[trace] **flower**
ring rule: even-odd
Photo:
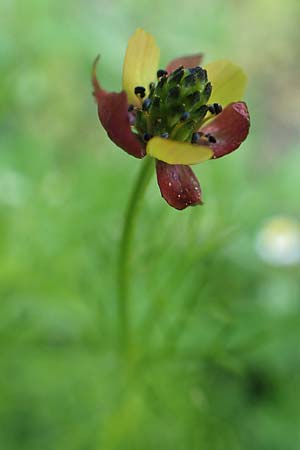
[[[99,58],[94,62],[92,76],[94,90],[93,94],[97,102],[99,119],[112,141],[129,154],[137,158],[148,156],[156,159],[156,169],[158,184],[163,198],[173,207],[179,210],[202,203],[200,184],[190,166],[214,158],[219,158],[237,149],[247,136],[250,124],[249,115],[246,104],[241,101],[246,85],[246,77],[241,68],[229,61],[225,60],[211,63],[202,68],[200,64],[202,60],[202,54],[180,57],[170,62],[165,70],[158,70],[159,50],[152,35],[138,28],[129,41],[123,67],[123,90],[118,93],[105,91],[96,78],[96,68]]]
[[[284,216],[272,217],[264,223],[257,236],[256,241],[256,251],[263,261],[275,266],[286,266],[300,264],[300,227],[296,220],[292,218]]]

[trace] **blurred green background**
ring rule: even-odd
[[[295,450],[300,448],[299,368],[300,309],[299,216],[300,37],[298,0],[209,0],[122,1],[86,0],[1,0],[0,13],[0,252],[1,256],[0,287],[0,450],[203,450]],[[131,309],[134,345],[139,361],[124,378],[116,348],[117,325],[116,304],[116,261],[124,211],[140,162],[113,146],[100,126],[91,92],[90,73],[93,58],[101,52],[99,75],[106,89],[120,90],[122,65],[128,37],[140,26],[152,33],[161,49],[162,67],[174,56],[203,50],[207,61],[228,58],[242,64],[249,76],[247,98],[252,120],[251,135],[238,151],[225,158],[195,167],[203,189],[205,205],[182,212],[172,210],[162,199],[154,177],[148,191],[139,220],[134,246]],[[264,225],[277,216],[284,217],[284,226]]]

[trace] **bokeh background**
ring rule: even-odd
[[[300,272],[299,201],[300,182],[299,113],[300,3],[296,0],[190,0],[140,1],[68,0],[1,0],[0,11],[0,268],[0,450],[189,450],[295,450],[300,448],[299,405]],[[207,62],[228,57],[242,65],[250,77],[246,99],[252,116],[251,135],[238,151],[225,158],[195,167],[204,193],[205,206],[179,212],[171,209],[161,198],[154,177],[139,218],[133,253],[131,312],[134,346],[138,361],[124,378],[116,348],[117,325],[116,296],[116,263],[124,211],[140,163],[114,146],[100,127],[91,93],[90,72],[93,59],[100,52],[99,76],[107,89],[120,89],[122,64],[128,38],[138,26],[154,34],[161,49],[162,67],[174,56],[203,50]]]

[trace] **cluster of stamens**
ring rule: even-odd
[[[157,83],[151,82],[147,93],[146,88],[142,86],[137,86],[134,91],[135,95],[140,99],[140,106],[129,105],[129,111],[133,112],[135,117],[134,124],[132,128],[142,142],[147,142],[154,136],[158,136],[175,140],[194,143],[216,143],[215,137],[198,131],[202,124],[212,116],[218,114],[222,111],[222,107],[219,103],[207,104],[213,88],[207,78],[207,73],[205,69],[198,67],[185,69],[182,65],[170,74],[166,71],[161,69],[157,71]]]

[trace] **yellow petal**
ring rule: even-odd
[[[140,103],[134,92],[134,88],[137,86],[144,86],[148,92],[149,83],[156,80],[156,74],[159,62],[160,51],[152,35],[139,28],[135,32],[128,42],[123,68],[123,88],[127,94],[129,103],[137,105]]]
[[[242,100],[243,98],[247,82],[247,78],[245,73],[238,65],[226,60],[221,60],[208,64],[205,68],[208,73],[208,79],[212,85],[212,94],[209,100],[210,103],[220,103],[224,107],[230,103]]]
[[[164,162],[171,164],[177,164],[190,165],[200,163],[205,161],[209,159],[213,156],[213,151],[209,147],[196,145],[184,142],[175,141],[158,137],[154,137],[147,143],[146,151],[148,155]]]

